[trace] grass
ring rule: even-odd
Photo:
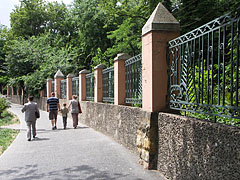
[[[20,131],[9,129],[7,129],[1,128],[1,126],[6,126],[12,124],[19,123],[17,117],[5,110],[4,110],[0,117],[0,150],[0,155],[6,150],[13,141],[19,132]]]

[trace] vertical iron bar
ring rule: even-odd
[[[224,26],[223,31],[223,44],[222,42],[223,51],[222,49],[223,54],[222,61],[223,61],[222,63],[223,71],[222,90],[223,94],[222,103],[223,107],[225,104],[225,49],[226,45],[225,47],[226,39],[226,26]]]
[[[196,55],[195,51],[197,50],[195,48],[196,44],[195,39],[194,37],[193,44],[192,56],[193,66],[193,79],[194,93],[194,100],[197,99],[195,92],[196,90],[195,79],[196,81],[195,76],[195,72],[196,74],[195,69],[195,53]]]
[[[204,101],[204,35],[202,35],[202,45],[201,49],[202,61],[202,69],[201,67],[202,71],[202,84],[201,82],[202,86],[201,88],[202,98],[202,105]]]
[[[234,65],[233,62],[234,64],[233,57],[233,48],[234,34],[234,23],[231,23],[231,74],[230,89],[231,93],[230,94],[230,105],[233,106],[233,69]]]
[[[213,82],[214,76],[214,31],[212,31],[212,45],[211,60],[211,74],[212,72],[211,77],[211,104],[214,104],[213,95],[214,97],[214,86]]]
[[[218,81],[218,105],[220,105],[220,93],[221,89],[220,84],[220,71],[221,67],[220,64],[221,50],[221,30],[219,27],[219,31],[218,44],[218,77],[217,75]]]
[[[198,45],[198,70],[199,68],[198,77],[199,75],[198,80],[198,103],[202,102],[201,101],[201,95],[200,91],[201,87],[200,82],[201,69],[200,60],[201,58],[200,57],[201,53],[200,55],[201,49],[201,45],[200,36],[198,39],[199,44]]]
[[[236,49],[237,47],[236,58],[236,105],[238,108],[239,102],[239,39],[240,23],[240,19],[238,19],[237,24],[237,45]]]
[[[209,90],[210,83],[209,83],[210,69],[209,61],[210,47],[210,35],[208,32],[208,45],[206,46],[208,46],[207,50],[208,48],[207,53],[207,74],[208,72],[207,77],[207,104],[209,105],[210,104],[209,101],[209,94],[210,88]]]

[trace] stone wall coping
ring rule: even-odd
[[[162,31],[180,31],[180,25],[178,21],[175,18],[162,4],[163,3],[159,3],[146,23],[142,29],[142,36],[151,31],[157,31],[155,30]]]
[[[102,64],[100,64],[96,66],[95,65],[94,70],[99,69],[105,69],[106,67],[106,65]]]
[[[82,70],[78,73],[81,74],[87,74],[91,72],[85,69]]]
[[[120,53],[118,54],[117,55],[114,59],[114,61],[120,60],[124,60],[124,61],[132,57],[128,54],[126,53]]]

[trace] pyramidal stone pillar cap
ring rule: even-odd
[[[63,73],[59,70],[58,70],[54,77],[55,78],[64,78],[64,77]]]
[[[70,73],[67,75],[67,78],[73,78],[74,76],[74,74]]]
[[[91,72],[85,69],[82,70],[78,73],[81,74],[87,74]]]
[[[128,54],[126,53],[120,53],[116,55],[118,56],[114,58],[114,61],[119,60],[126,60],[132,57]]]
[[[180,31],[180,25],[178,21],[175,18],[162,4],[163,3],[159,3],[142,29],[142,36],[151,31],[157,30],[164,31]]]
[[[52,78],[48,78],[47,81],[52,81],[53,79]]]
[[[103,64],[100,64],[94,67],[95,71],[97,69],[105,69],[107,67]]]

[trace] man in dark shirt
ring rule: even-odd
[[[57,129],[56,123],[57,125],[57,120],[58,110],[60,110],[59,99],[55,97],[55,93],[53,91],[51,94],[51,98],[50,96],[47,100],[47,112],[49,112],[49,120],[51,120],[52,126],[52,130]]]

